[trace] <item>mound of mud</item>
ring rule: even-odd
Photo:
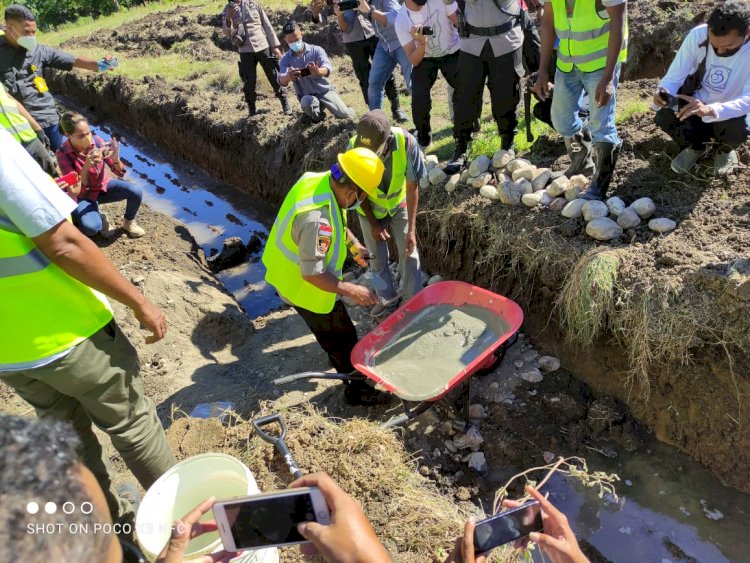
[[[336,423],[308,406],[289,410],[283,414],[288,431],[286,442],[296,460],[305,473],[324,471],[361,503],[378,536],[397,561],[420,563],[434,560],[437,554],[450,548],[453,540],[461,531],[466,516],[451,499],[440,494],[432,482],[415,472],[415,464],[396,435],[368,421],[357,419]],[[177,418],[167,431],[167,437],[178,459],[208,452],[222,452],[237,457],[251,469],[262,491],[272,491],[286,487],[291,481],[287,467],[273,447],[256,436],[250,423],[239,420],[226,428],[216,419]],[[305,561],[297,548],[282,550],[282,561]],[[496,560],[515,561],[509,552],[495,554]]]

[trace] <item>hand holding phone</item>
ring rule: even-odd
[[[435,33],[433,27],[429,26],[423,26],[421,30],[421,34],[425,36],[431,36]]]
[[[665,90],[661,89],[663,90],[659,90],[658,95],[667,105],[663,106],[675,112],[679,111],[679,99]]]
[[[392,561],[391,557],[378,539],[370,523],[356,500],[346,493],[324,472],[305,476],[291,484],[289,488],[308,487],[316,487],[323,495],[330,511],[330,525],[324,526],[310,521],[299,526],[299,533],[313,544],[301,545],[301,552],[308,556],[320,554],[328,561],[335,562],[342,560],[342,554],[346,554],[346,560],[367,561]]]
[[[305,68],[300,69],[299,77],[303,77],[310,76],[311,72],[310,68],[305,67]]]
[[[538,501],[534,500],[502,512],[477,523],[474,532],[474,545],[476,553],[487,552],[497,547],[526,536],[533,532],[538,532],[543,529],[543,525],[540,505]]]
[[[276,546],[285,546],[303,543],[307,541],[299,532],[297,527],[302,523],[313,522],[326,527],[330,522],[329,509],[321,491],[313,486],[299,489],[237,498],[214,503],[213,510],[224,547],[231,552],[240,549],[255,549]]]

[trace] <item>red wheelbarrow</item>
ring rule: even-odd
[[[370,379],[404,401],[405,413],[392,418],[381,426],[385,428],[400,425],[431,408],[435,402],[476,373],[494,368],[502,359],[507,348],[514,343],[523,320],[523,311],[514,301],[481,288],[463,282],[447,281],[428,286],[399,308],[382,323],[358,342],[353,351],[351,359],[356,371],[352,374],[306,372],[275,379],[274,384],[278,386],[299,380],[316,379],[357,380]],[[398,355],[400,366],[406,366],[408,373],[398,373],[388,368],[388,361]],[[417,403],[409,409],[408,403]],[[458,323],[456,314],[462,315]],[[469,325],[479,322],[473,329]],[[467,344],[461,348],[461,340]]]

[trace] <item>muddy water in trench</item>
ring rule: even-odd
[[[121,156],[128,166],[128,180],[142,188],[144,193],[144,202],[152,208],[183,222],[208,257],[220,251],[224,240],[230,237],[239,237],[246,245],[253,235],[259,237],[263,244],[254,250],[245,264],[219,272],[217,276],[252,318],[265,314],[282,304],[273,288],[264,281],[265,269],[261,261],[261,256],[275,213],[272,209],[236,189],[221,183],[196,167],[168,155],[153,144],[124,128],[98,123],[92,129],[107,141],[113,132],[122,135]]]
[[[620,503],[602,503],[591,490],[582,491],[563,479],[552,479],[548,488],[554,503],[567,514],[578,536],[593,546],[607,559],[618,562],[750,562],[750,497],[722,486],[710,472],[672,447],[653,442],[632,453],[623,452],[614,460],[593,453],[588,459],[591,469],[617,473],[623,479],[618,488]],[[195,167],[167,155],[157,147],[124,128],[97,124],[94,129],[106,140],[113,131],[123,136],[121,155],[129,164],[129,179],[143,188],[146,204],[183,222],[208,256],[221,249],[224,238],[236,236],[247,242],[254,233],[265,242],[273,216],[273,210],[233,188],[219,182]],[[272,288],[263,281],[264,270],[260,261],[262,249],[254,251],[247,264],[219,273],[219,278],[252,318],[263,314],[281,304]],[[488,480],[496,479],[491,469]],[[541,561],[537,551],[533,559]]]

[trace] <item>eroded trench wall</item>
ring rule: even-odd
[[[488,267],[485,260],[489,242],[468,214],[452,217],[450,232],[446,234],[442,209],[446,200],[426,189],[421,198],[418,229],[422,262],[428,271],[483,286],[514,298],[525,309],[525,329],[541,350],[559,357],[565,367],[580,377],[598,394],[611,395],[627,403],[634,417],[651,428],[659,440],[673,444],[708,467],[727,484],[750,494],[750,432],[741,398],[750,396],[750,382],[745,374],[736,374],[733,366],[749,365],[747,357],[736,359],[731,367],[726,355],[714,348],[695,351],[693,364],[663,364],[650,368],[651,393],[649,401],[642,401],[623,377],[629,368],[624,349],[606,338],[583,350],[569,341],[560,326],[553,300],[539,295],[539,280],[518,269],[498,277],[498,266]],[[163,82],[139,86],[121,77],[106,77],[75,72],[50,75],[51,89],[90,109],[103,120],[120,122],[184,160],[193,163],[219,179],[272,204],[279,204],[291,185],[307,167],[323,169],[353,129],[351,123],[332,123],[302,132],[298,127],[290,137],[262,140],[251,124],[239,129],[215,123],[209,116],[190,112],[182,91]],[[561,288],[566,272],[559,272],[542,283],[552,292]]]

